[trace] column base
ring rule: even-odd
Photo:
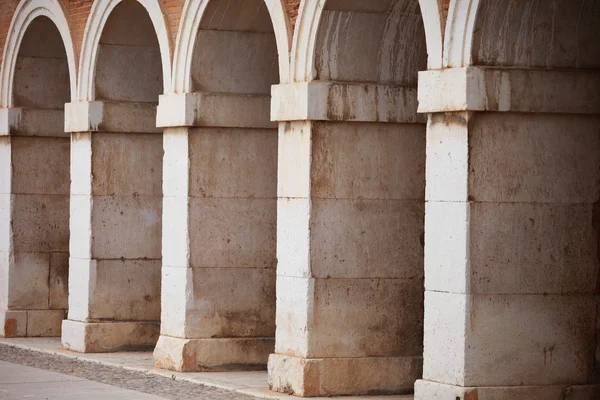
[[[156,343],[160,330],[160,322],[85,322],[69,320],[64,320],[62,327],[62,344],[65,349],[83,353],[94,353],[149,350],[153,348]]]
[[[267,359],[274,349],[274,338],[224,338],[202,339],[185,339],[161,335],[154,351],[154,359],[158,368],[182,372],[187,372],[251,370],[266,370]]]
[[[418,380],[415,384],[415,400],[475,400],[498,399],[517,399],[540,400],[595,400],[600,398],[600,385],[566,386],[517,386],[495,387],[463,387],[450,385],[424,380]]]
[[[10,338],[21,337],[61,337],[61,325],[64,318],[66,318],[66,310],[0,310],[0,337]]]
[[[422,376],[422,357],[375,357],[353,358],[334,358],[312,359],[271,354],[269,358],[268,369],[269,388],[274,391],[304,397],[318,397],[352,395],[370,395],[405,394],[413,392],[414,381]]]

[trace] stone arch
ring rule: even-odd
[[[107,0],[105,1],[95,1],[90,12],[84,35],[80,58],[80,65],[78,79],[77,101],[91,101],[95,100],[95,81],[97,58],[98,50],[100,39],[107,21],[112,12],[123,0]],[[171,61],[172,47],[165,17],[158,0],[137,0],[147,11],[152,22],[157,36],[161,55],[161,59],[163,79],[163,90],[165,93],[169,92],[171,83]]]
[[[170,86],[170,58],[167,31],[158,1],[142,0],[101,0],[94,3],[85,33],[82,54],[78,101],[68,104],[73,124],[67,127],[72,131],[72,168],[74,172],[71,187],[71,221],[71,249],[77,256],[72,257],[70,280],[75,288],[82,279],[88,279],[89,291],[71,290],[69,318],[63,325],[63,345],[75,351],[92,352],[153,346],[157,340],[161,319],[162,201],[163,141],[162,130],[156,127],[156,111],[159,98]]]
[[[16,62],[22,39],[32,21],[38,17],[43,16],[49,18],[56,26],[61,35],[66,52],[69,69],[70,85],[71,97],[75,96],[76,90],[76,60],[74,48],[69,26],[65,11],[61,4],[58,0],[25,0],[20,3],[15,11],[9,31],[4,50],[0,75],[0,107],[4,108],[12,106],[12,88]]]
[[[444,45],[444,67],[457,67],[473,65],[488,65],[539,68],[571,68],[580,69],[597,67],[597,62],[600,58],[598,46],[593,46],[591,38],[600,31],[598,24],[594,19],[598,12],[598,4],[593,2],[580,1],[576,4],[559,0],[548,2],[533,1],[529,2],[512,2],[504,1],[492,2],[481,0],[455,0],[450,5]],[[577,32],[574,36],[570,32]]]
[[[302,2],[295,27],[291,55],[291,80],[297,82],[310,81],[316,78],[315,61],[316,47],[320,25],[322,21],[322,12],[328,0],[311,0]],[[441,6],[439,1],[418,0],[424,26],[428,54],[428,68],[433,69],[440,68],[442,56],[443,28]]]
[[[184,211],[173,201],[165,201],[164,220],[181,219],[182,223],[165,225],[163,233],[166,243],[173,237],[187,237],[176,245],[165,245],[163,276],[168,279],[163,286],[163,299],[174,299],[164,305],[161,336],[154,354],[158,365],[171,369],[190,370],[241,368],[264,368],[274,343],[277,194],[277,124],[269,119],[272,85],[288,80],[289,64],[290,23],[281,0],[187,0],[184,7],[174,62],[173,93],[161,96],[158,114],[159,125],[164,127],[165,175],[187,183],[165,195],[187,204]],[[179,310],[185,310],[185,331],[179,330],[173,320]],[[181,297],[179,286],[185,284],[194,295]],[[174,163],[182,151],[188,152],[187,163]],[[225,356],[214,356],[225,343],[229,346]],[[233,293],[227,301],[223,301],[222,292]],[[211,304],[211,312],[203,304]]]
[[[411,0],[306,0],[301,3],[291,53],[291,83],[275,86],[272,118],[285,123],[279,134],[279,198],[277,248],[277,338],[275,352],[269,359],[269,380],[274,390],[304,396],[360,395],[372,392],[397,393],[412,390],[415,379],[420,377],[420,360],[423,354],[423,240],[425,205],[425,118],[417,114],[417,82],[420,71],[441,66],[442,23],[439,2]],[[361,359],[352,366],[352,377],[344,367],[344,358]],[[366,373],[376,364],[381,372],[377,381]],[[319,364],[314,375],[304,365]],[[342,384],[334,385],[328,378],[334,376]],[[307,384],[314,379],[319,385]]]
[[[196,46],[197,33],[206,9],[211,0],[186,0],[182,14],[175,50],[173,73],[173,92],[180,94],[192,91],[191,72],[193,56]],[[265,0],[271,19],[275,34],[279,60],[279,73],[281,82],[287,82],[289,78],[289,51],[291,44],[292,28],[284,6],[281,0]]]
[[[498,396],[519,397],[521,392],[544,397],[545,388],[580,385],[580,391],[598,397],[598,390],[585,386],[597,384],[600,374],[597,303],[599,262],[597,206],[600,194],[600,50],[596,41],[600,31],[600,2],[587,0],[510,1],[500,0],[453,0],[450,4],[444,44],[443,69],[422,74],[421,111],[429,113],[427,153],[426,283],[424,380],[417,382],[416,397],[467,395],[495,391]],[[521,357],[518,362],[507,361],[516,354],[534,354],[539,348],[557,348],[550,363],[542,357]],[[457,315],[446,316],[459,302],[466,308]],[[442,325],[449,336],[435,334]],[[494,369],[499,359],[506,360],[501,369]],[[447,215],[460,216],[460,222],[448,220]],[[485,330],[497,322],[502,329]]]
[[[69,135],[64,133],[64,108],[71,98],[75,83],[75,59],[67,23],[62,9],[58,1],[23,1],[15,12],[4,54],[1,82],[2,99],[1,118],[3,124],[0,139],[0,168],[3,174],[0,201],[3,205],[0,218],[4,223],[0,255],[0,278],[2,289],[0,293],[0,336],[59,336],[68,305],[69,233],[69,152],[70,146]]]

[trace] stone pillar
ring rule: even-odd
[[[600,387],[588,385],[593,372],[596,347],[596,285],[599,264],[597,210],[600,185],[600,75],[589,71],[528,70],[470,67],[420,73],[419,92],[420,111],[429,114],[427,138],[427,173],[425,243],[425,322],[423,379],[416,382],[415,398],[419,400],[451,399],[525,398],[551,400],[600,398]]]
[[[403,393],[412,391],[414,381],[421,376],[422,357],[424,172],[425,156],[425,120],[417,116],[416,89],[400,86],[315,82],[280,85],[273,88],[272,119],[282,121],[279,135],[277,267],[277,324],[275,353],[270,356],[268,365],[269,383],[272,390],[308,397],[319,396]]]
[[[0,337],[60,336],[62,321],[66,314],[67,305],[69,193],[69,140],[63,129],[63,111],[58,109],[12,109],[0,109]]]
[[[275,262],[277,125],[268,120],[270,96],[197,93],[161,96],[157,124],[164,128],[164,174],[162,298],[161,334],[154,353],[157,367],[180,371],[192,371],[244,369],[263,369],[274,346],[275,302]]]
[[[160,296],[162,177],[162,137],[155,124],[156,105],[151,103],[93,102],[67,103],[66,131],[71,132],[71,191],[69,305],[68,319],[63,322],[62,344],[65,348],[81,352],[107,352],[152,347],[155,343],[159,334]]]

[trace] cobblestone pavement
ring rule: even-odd
[[[12,363],[65,374],[139,392],[156,395],[166,399],[181,400],[256,400],[256,398],[224,390],[183,381],[179,381],[150,374],[113,367],[27,350],[12,347],[0,344],[0,360]]]

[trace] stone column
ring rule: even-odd
[[[107,352],[152,347],[158,338],[160,311],[161,219],[162,197],[161,188],[162,142],[161,131],[155,127],[156,105],[150,103],[82,102],[66,104],[66,130],[71,133],[71,193],[69,299],[68,319],[63,322],[62,344],[65,348],[81,352]]]
[[[214,371],[238,369],[263,369],[274,346],[275,302],[275,252],[277,125],[268,120],[270,96],[204,93],[161,96],[157,124],[164,128],[164,203],[161,334],[154,353],[157,366],[178,371]]]
[[[69,193],[69,140],[63,129],[63,109],[0,109],[0,337],[60,336],[62,321],[66,314],[67,305]]]
[[[421,376],[423,292],[423,242],[425,137],[424,119],[417,116],[416,89],[400,86],[315,82],[276,85],[273,90],[272,118],[282,122],[279,135],[277,267],[277,324],[275,353],[268,360],[269,385],[273,390],[308,397],[317,396],[403,393],[412,391],[414,381]]]
[[[470,67],[420,73],[419,87],[420,111],[429,114],[427,138],[427,173],[425,243],[425,323],[423,379],[416,382],[415,398],[419,400],[446,399],[530,398],[552,400],[600,398],[600,387],[589,385],[594,366],[597,316],[595,295],[598,270],[598,201],[600,193],[600,76],[595,72],[507,69]]]

